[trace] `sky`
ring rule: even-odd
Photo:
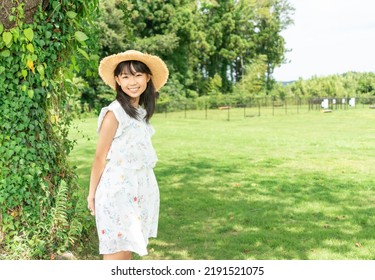
[[[292,15],[294,23],[281,33],[286,41],[286,48],[292,50],[285,55],[289,62],[274,70],[274,78],[278,81],[290,81],[300,79],[298,78],[308,79],[314,76],[325,76],[333,74],[341,74],[349,71],[366,72],[375,72],[375,0],[287,0],[291,5],[295,7],[295,11]]]

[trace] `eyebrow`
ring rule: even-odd
[[[138,71],[132,72],[126,71],[121,72],[119,75],[134,75],[139,74],[143,74],[145,73]]]

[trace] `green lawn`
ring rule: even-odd
[[[375,110],[362,108],[337,111],[327,114],[316,111],[245,118],[241,117],[226,122],[226,112],[218,112],[222,117],[205,120],[203,112],[188,112],[188,118],[184,118],[183,113],[172,113],[156,115],[152,120],[156,133],[152,141],[160,159],[155,170],[161,193],[161,203],[158,238],[149,241],[150,254],[142,259],[231,259],[235,260],[254,259],[268,260],[289,259],[375,259],[375,124]],[[77,121],[78,131],[71,136],[77,138],[77,145],[71,155],[71,161],[77,165],[81,189],[82,207],[86,207],[86,198],[90,171],[96,143],[96,117]],[[92,256],[96,256],[96,237],[90,245]],[[243,109],[236,109],[239,116],[243,116]],[[231,109],[231,114],[235,115],[236,111]]]

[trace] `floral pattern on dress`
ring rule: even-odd
[[[157,157],[151,142],[151,138],[155,132],[151,125],[142,120],[146,113],[143,108],[139,107],[140,120],[134,119],[127,115],[117,100],[102,109],[98,119],[98,133],[105,115],[108,111],[112,111],[119,123],[116,133],[107,156],[107,162],[96,191],[95,199],[96,221],[99,240],[99,254],[110,254],[122,251],[132,251],[142,256],[147,254],[148,238],[157,236],[157,232],[160,200],[158,185],[153,170],[157,161]]]

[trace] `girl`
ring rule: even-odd
[[[141,256],[147,255],[147,246],[149,237],[156,237],[157,233],[159,206],[159,190],[153,169],[157,161],[157,157],[150,140],[155,131],[149,122],[154,112],[156,95],[160,88],[166,83],[168,76],[168,70],[164,62],[158,57],[132,50],[124,52],[106,57],[99,64],[99,74],[104,82],[117,92],[116,100],[107,107],[102,108],[98,120],[98,131],[99,137],[91,173],[89,194],[87,199],[90,212],[95,215],[97,230],[99,238],[99,251],[105,260],[131,259],[133,251]]]

